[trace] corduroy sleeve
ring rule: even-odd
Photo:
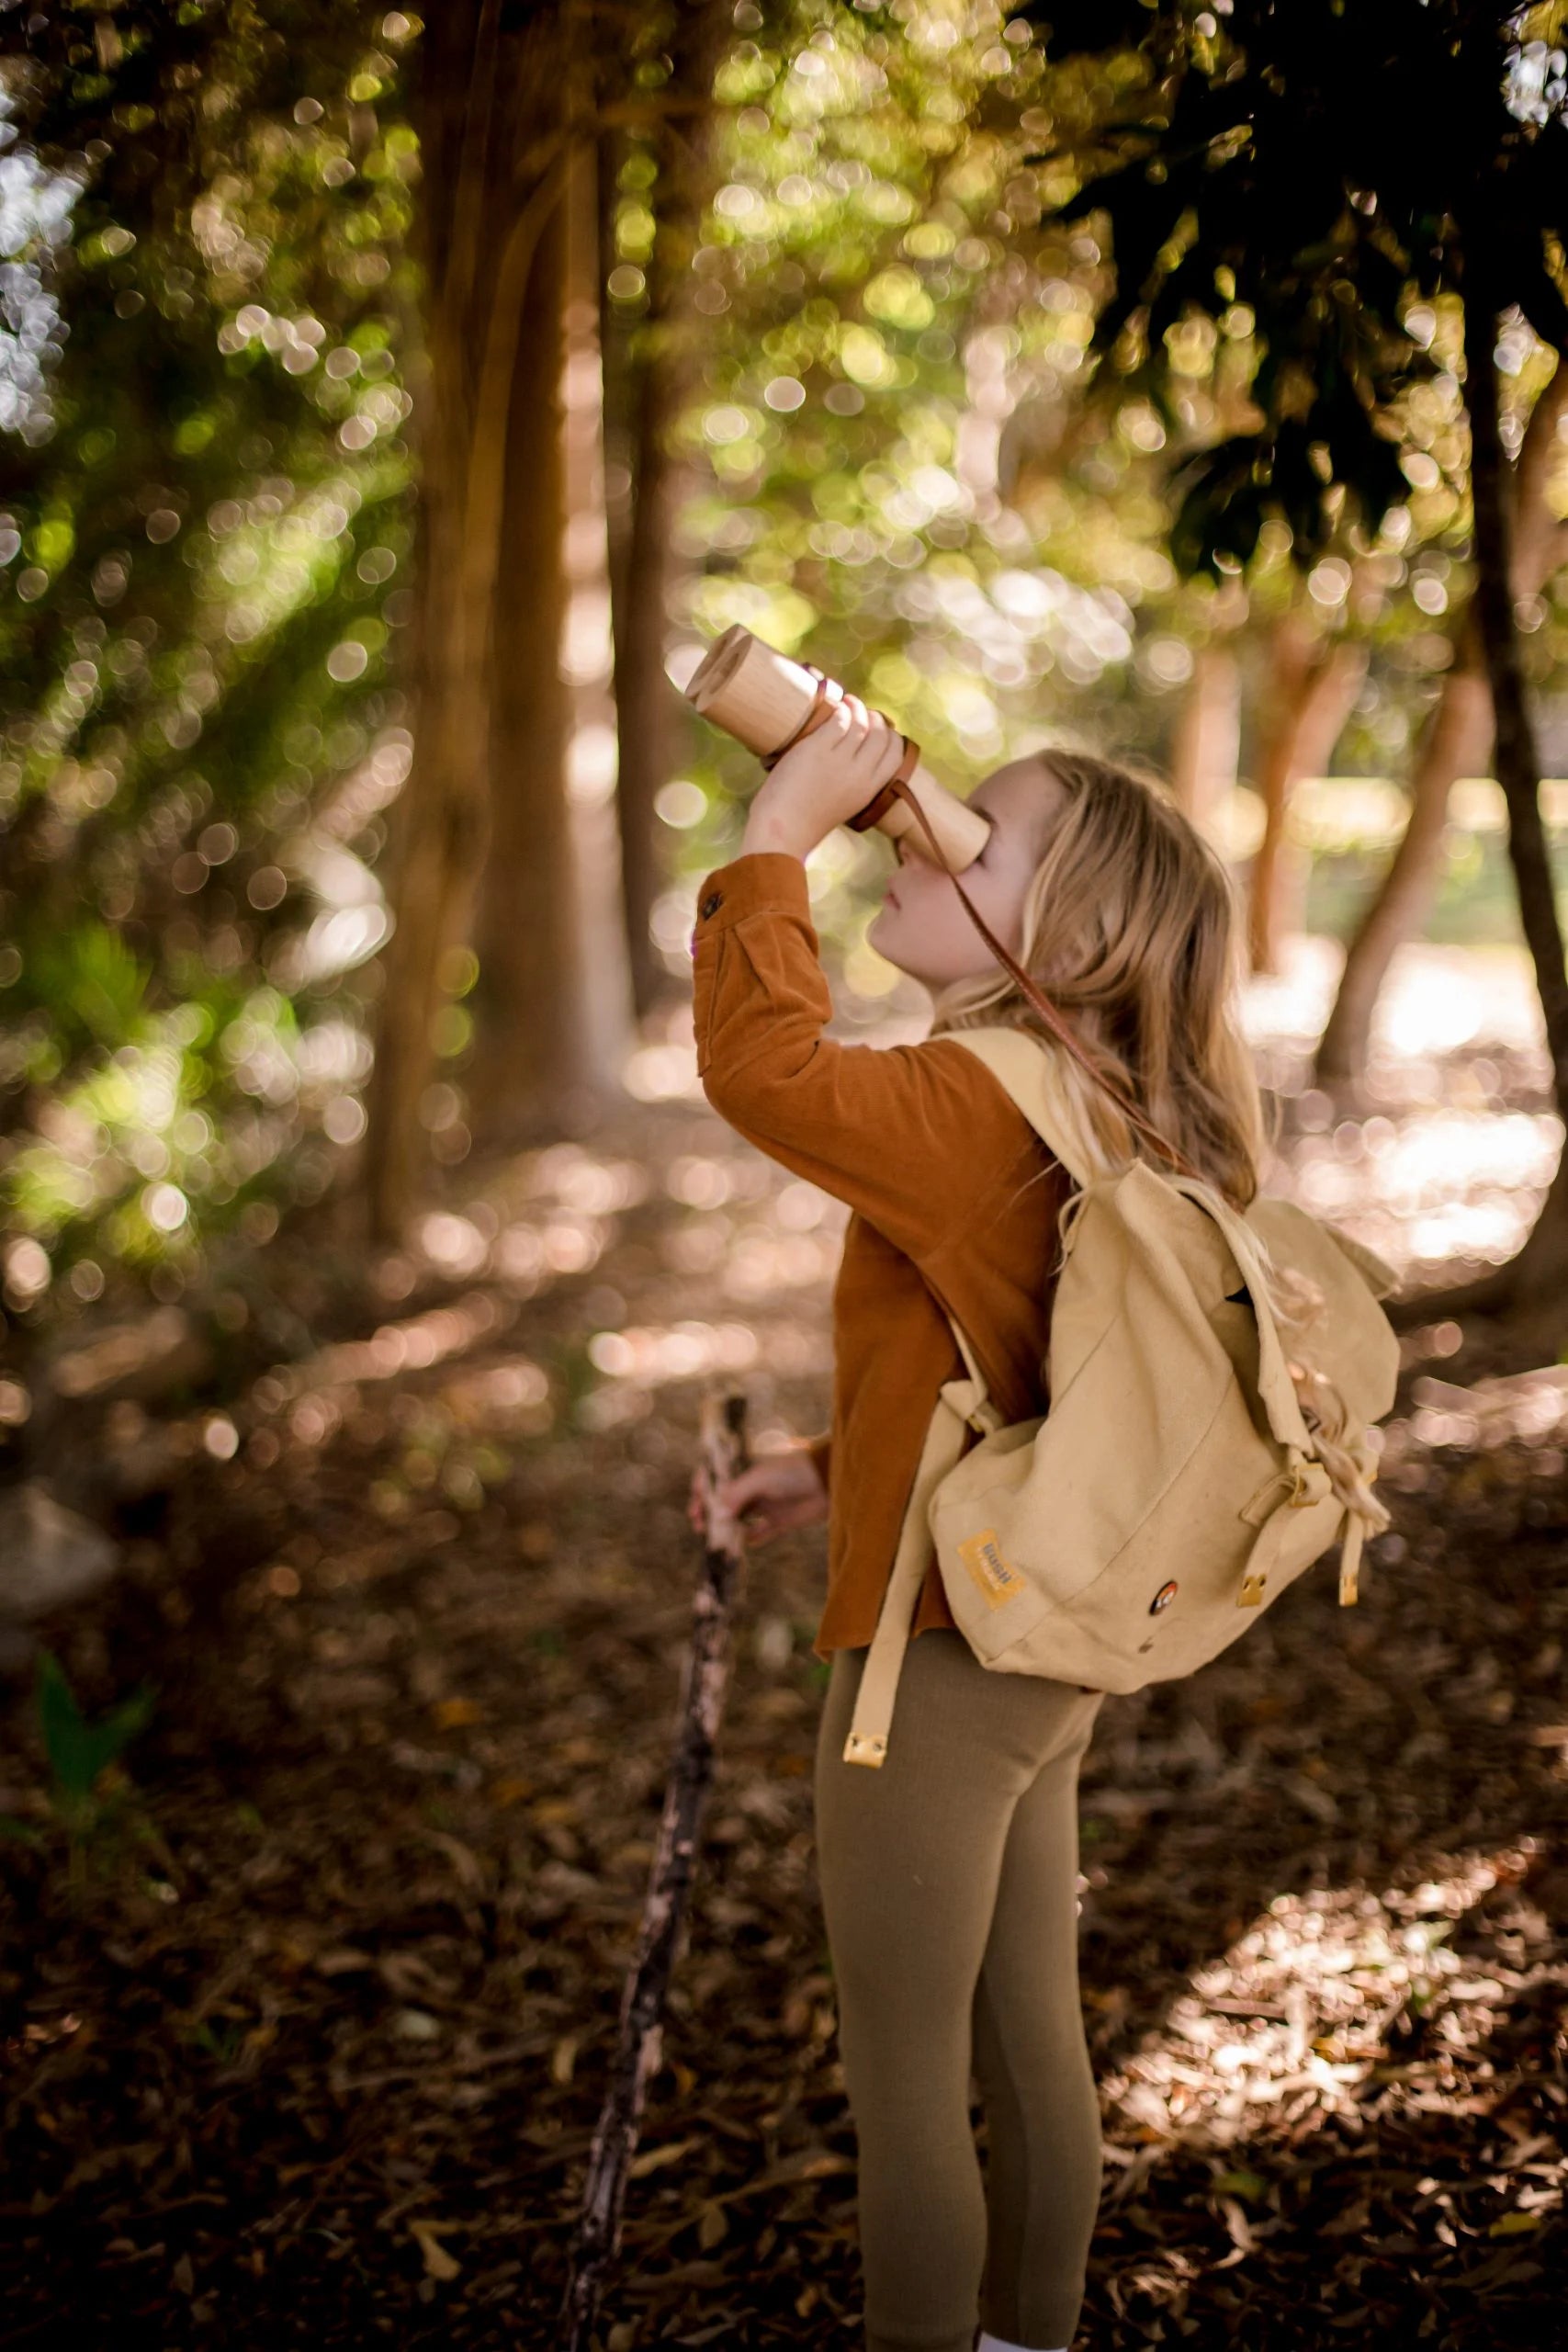
[[[1024,1122],[1000,1088],[989,1082],[960,1045],[942,1039],[892,1048],[838,1044],[823,1035],[833,1008],[811,917],[804,862],[787,854],[758,851],[712,871],[700,886],[693,943],[696,1065],[709,1102],[736,1131],[776,1160],[859,1211],[897,1248],[918,1261],[941,1247],[979,1211],[1001,1173],[1031,1142]]]

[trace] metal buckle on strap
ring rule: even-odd
[[[1240,1510],[1239,1516],[1253,1527],[1261,1529],[1276,1510],[1287,1507],[1293,1510],[1314,1507],[1324,1497],[1314,1489],[1309,1472],[1316,1464],[1295,1450],[1285,1464],[1274,1472]]]
[[[1298,1453],[1293,1454],[1288,1464],[1288,1474],[1292,1480],[1292,1491],[1286,1499],[1289,1509],[1313,1508],[1320,1498],[1310,1490],[1307,1459]]]

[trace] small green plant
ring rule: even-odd
[[[186,2038],[223,2069],[232,2067],[245,2041],[245,2030],[243,2025],[229,2019],[202,2021],[189,2030]]]
[[[122,1792],[104,1787],[106,1775],[152,1715],[155,1694],[145,1684],[96,1722],[90,1722],[81,1709],[61,1665],[51,1652],[39,1652],[35,1691],[38,1720],[51,1775],[51,1805],[68,1839],[72,1880],[78,1884],[85,1874],[88,1847],[117,1810]]]

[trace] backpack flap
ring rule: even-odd
[[[1276,1322],[1269,1308],[1258,1238],[1240,1214],[1190,1179],[1172,1174],[1160,1180],[1186,1196],[1213,1219],[1223,1232],[1251,1297],[1259,1340],[1258,1391],[1275,1439],[1291,1453],[1309,1457],[1314,1450]]]

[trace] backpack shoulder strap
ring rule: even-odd
[[[1156,1180],[1192,1201],[1218,1224],[1251,1295],[1259,1340],[1258,1390],[1274,1435],[1279,1443],[1309,1458],[1315,1454],[1315,1445],[1303,1416],[1279,1327],[1269,1307],[1259,1252],[1261,1240],[1244,1217],[1210,1187],[1172,1174]]]
[[[929,1518],[931,1500],[942,1480],[962,1457],[966,1424],[984,1436],[1006,1425],[988,1397],[974,1352],[961,1327],[948,1317],[964,1361],[966,1377],[947,1380],[939,1392],[902,1522],[894,1563],[866,1661],[842,1760],[877,1770],[885,1759],[897,1686],[932,1547]]]
[[[1076,1122],[1063,1090],[1054,1057],[1044,1046],[1017,1029],[989,1026],[945,1033],[983,1061],[1081,1188],[1090,1180],[1087,1159],[1076,1141]],[[1258,1257],[1258,1238],[1240,1215],[1218,1198],[1213,1188],[1174,1172],[1150,1170],[1156,1182],[1188,1196],[1217,1222],[1253,1295],[1260,1341],[1259,1392],[1278,1442],[1310,1457],[1314,1449],[1290,1373],[1280,1337],[1266,1302]]]
[[[1037,1134],[1081,1188],[1089,1182],[1091,1170],[1076,1135],[1076,1123],[1061,1085],[1054,1056],[1043,1043],[1013,1027],[986,1026],[941,1033],[961,1046],[987,1068]]]
[[[1079,1188],[1091,1179],[1054,1053],[1021,1030],[1010,1028],[977,1028],[942,1032],[983,1062]],[[1218,1197],[1213,1186],[1152,1168],[1156,1182],[1183,1194],[1216,1222],[1253,1296],[1260,1351],[1257,1386],[1279,1443],[1312,1454],[1312,1443],[1267,1295],[1267,1255],[1260,1264],[1260,1240],[1241,1214]]]

